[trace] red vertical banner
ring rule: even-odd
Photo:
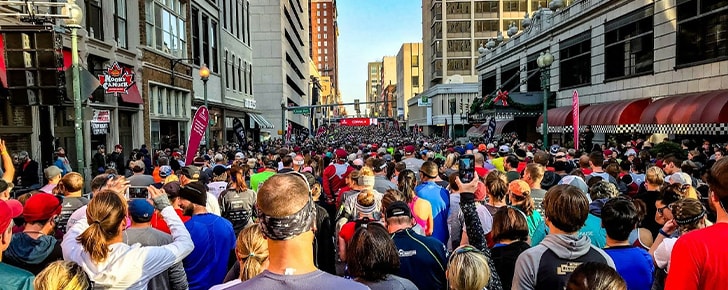
[[[447,118],[445,118],[444,133],[444,137],[448,137],[449,139],[449,131]]]
[[[200,145],[202,139],[205,133],[205,129],[207,128],[209,120],[209,114],[208,109],[204,106],[200,106],[197,110],[192,120],[186,155],[185,164],[188,165],[192,164]]]
[[[286,137],[286,143],[289,143],[291,139],[292,129],[292,123],[289,121],[288,123]]]
[[[573,123],[574,141],[574,145],[576,150],[579,150],[579,122],[580,118],[579,113],[579,96],[577,90],[574,90],[572,98],[572,111]]]

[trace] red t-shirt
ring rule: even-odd
[[[342,226],[342,227],[339,233],[339,236],[343,238],[347,244],[350,242],[353,237],[355,233],[356,227],[356,222],[349,222]]]
[[[720,289],[726,289],[725,278],[728,277],[728,247],[725,247],[725,241],[728,240],[728,223],[717,223],[714,225],[703,229],[690,232],[680,237],[673,248],[671,256],[669,273],[667,277],[665,289],[679,289],[684,290],[699,289],[703,290]]]
[[[158,230],[162,231],[166,233],[171,234],[171,232],[167,224],[164,220],[162,216],[155,210],[151,220],[150,222],[152,227]],[[191,217],[190,216],[186,216],[183,214],[183,210],[179,209],[175,209],[176,212],[182,221],[184,222],[188,221]]]
[[[594,172],[591,169],[587,168],[581,168],[582,171],[585,176],[592,174]]]
[[[474,169],[476,173],[477,173],[480,178],[483,178],[488,174],[489,170],[483,167],[476,166]]]

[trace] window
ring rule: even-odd
[[[319,8],[321,7],[319,2],[318,4],[317,2],[316,7]]]
[[[199,14],[199,10],[195,7],[193,7],[191,13],[192,38],[192,51],[193,63],[197,65],[201,65],[200,42],[200,33]]]
[[[318,41],[318,46],[322,46],[322,42],[320,41]]]
[[[318,16],[320,16],[320,11],[317,11],[316,14]]]
[[[327,9],[327,5],[325,2],[323,5],[324,10],[326,7]]]
[[[233,91],[237,91],[238,88],[236,78],[236,69],[235,67],[236,59],[235,55],[232,55],[231,67],[232,71],[231,75],[233,86],[232,84]]]
[[[412,67],[418,67],[419,65],[419,56],[417,55],[412,55],[411,58]]]
[[[475,2],[475,6],[474,11],[476,14],[485,13],[497,13],[499,12],[498,1],[489,1],[487,2]]]
[[[326,26],[324,26],[324,31],[326,32],[328,27]]]
[[[320,56],[318,56],[318,61],[321,62],[322,61],[322,57]]]
[[[245,62],[243,70],[243,78],[244,90],[245,94],[248,94],[249,92],[248,79],[247,69],[248,65],[247,62]]]
[[[249,93],[252,94],[253,94],[253,68],[252,64],[248,64],[248,69],[247,71],[248,75],[249,89]]]
[[[127,13],[126,0],[115,0],[115,38],[119,47],[124,48],[128,48],[127,23]]]
[[[515,92],[520,91],[518,85],[520,82],[519,60],[506,65],[501,68],[501,72],[500,79],[501,84],[500,89],[504,91]]]
[[[229,53],[226,49],[225,52],[225,60],[224,58],[225,66],[225,84],[227,89],[230,89],[230,74],[229,76],[230,70],[230,65],[228,57],[228,53]]]
[[[728,15],[728,0],[684,0],[678,1],[677,10],[677,59],[676,61],[677,65],[699,64],[703,62],[724,59],[728,58]]]
[[[202,63],[209,67],[211,66],[210,59],[210,49],[209,51],[210,43],[210,31],[211,30],[207,29],[208,25],[209,16],[203,13],[201,17],[202,25],[202,33],[201,37],[202,45]],[[192,27],[200,24],[193,23]]]
[[[329,38],[328,37],[327,38],[328,34],[323,34],[323,38],[325,39]]]
[[[241,31],[242,41],[243,43],[247,43],[246,38],[247,37],[246,30],[247,30],[246,23],[247,19],[246,18],[247,16],[245,11],[241,11],[241,16],[242,18],[240,22],[241,28],[240,27]],[[245,5],[243,2],[240,7],[242,8],[240,9],[246,9]]]
[[[419,76],[412,76],[411,81],[411,86],[414,88],[418,88],[419,86]]]
[[[327,16],[327,11],[324,11],[324,16]]]
[[[242,66],[242,60],[240,59],[238,59],[238,75],[239,91],[243,92],[243,85]]]
[[[541,90],[540,69],[537,63],[537,59],[540,55],[540,51],[532,54],[527,57],[526,70],[527,68],[527,76],[528,78],[526,82],[527,87],[527,91],[532,92]]]
[[[103,18],[102,5],[100,0],[86,0],[86,26],[90,37],[100,40],[104,40],[103,33],[104,35],[103,24]]]
[[[591,38],[590,31],[588,31],[560,42],[559,59],[559,81],[561,89],[576,87],[591,84]]]
[[[323,21],[324,24],[327,24],[327,18],[324,18]]]
[[[324,54],[328,54],[328,50],[326,47],[324,50]]]
[[[461,74],[470,74],[471,70],[471,59],[467,58],[469,59],[448,59],[447,63],[448,75]]]
[[[527,11],[527,1],[503,1],[503,11],[506,12],[523,12]]]
[[[499,31],[498,27],[499,25],[498,20],[476,20],[475,23],[475,32],[490,32]]]
[[[463,15],[467,14],[468,17],[470,13],[471,3],[469,2],[455,2],[453,3],[447,3],[446,6],[446,13],[450,18],[450,15],[459,14]]]
[[[166,97],[167,115],[171,115],[172,114],[171,110],[172,106],[172,103],[171,92],[167,92]]]
[[[241,37],[242,21],[241,17],[242,9],[242,4],[238,3],[237,5],[236,3],[236,13],[235,11],[236,16],[239,21],[238,26],[236,30],[236,36],[238,39],[242,39]]]
[[[481,82],[481,92],[484,96],[488,96],[496,92],[497,86],[496,77],[496,73],[497,72],[493,71],[483,76],[483,78]]]
[[[247,40],[246,44],[250,44],[250,21],[250,8],[248,3],[245,8],[246,18],[246,27],[245,32],[247,36],[246,40]],[[252,91],[252,86],[251,88],[251,93]]]
[[[321,54],[322,53],[322,49],[320,48],[318,48],[318,54]]]
[[[146,0],[146,19],[147,23],[146,27],[147,41],[148,46],[153,47],[162,52],[178,57],[186,57],[185,18],[186,5],[178,0]]]
[[[317,24],[320,24],[321,23],[321,19],[319,18],[317,18]]]
[[[223,3],[222,12],[224,20],[223,23],[223,28],[226,29],[228,28],[228,8],[227,10],[228,2],[230,0],[222,0]],[[194,24],[194,21],[193,22]]]
[[[152,88],[155,88],[151,91],[156,91],[157,101],[157,113],[161,115],[162,113],[163,115],[163,107],[162,88],[154,87]]]
[[[324,56],[324,61],[328,62],[328,56]]]
[[[209,49],[212,57],[211,58],[210,68],[212,72],[217,73],[219,72],[218,56],[217,45],[218,47],[217,40],[217,33],[218,23],[215,21],[211,21],[210,30],[211,36],[210,41],[210,45]]]
[[[644,74],[653,72],[654,40],[653,25],[653,6],[649,5],[644,8],[631,13],[606,23],[605,26],[605,79],[610,79]]]
[[[181,115],[182,111],[180,109],[181,100],[180,102],[180,96],[179,92],[175,92],[174,94],[175,100],[175,109],[174,114],[178,116]]]
[[[328,42],[326,41],[324,41],[324,45],[325,47],[328,46]]]

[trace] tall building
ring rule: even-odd
[[[460,75],[465,83],[478,82],[476,65],[478,60],[478,49],[481,44],[485,44],[489,38],[497,38],[499,31],[503,37],[508,38],[507,31],[512,23],[520,30],[524,14],[537,10],[539,6],[547,8],[547,1],[489,0],[452,1],[432,0],[424,0],[422,9],[424,66],[425,89],[438,84],[448,83],[449,76]]]
[[[527,122],[516,119],[502,126],[524,127],[537,133],[536,139],[548,134],[548,143],[573,144],[573,130],[584,130],[589,125],[595,134],[593,143],[603,143],[609,140],[630,140],[636,134],[646,137],[653,133],[658,141],[671,134],[676,139],[704,139],[713,142],[724,139],[728,132],[728,44],[725,21],[728,10],[728,2],[691,0],[679,1],[602,1],[593,1],[588,5],[569,5],[555,11],[545,10],[531,26],[509,40],[482,52],[478,66],[480,77],[481,95],[485,95],[502,88],[539,98],[545,89],[551,92],[548,102],[547,132],[543,132],[542,101],[530,102],[536,105],[537,114]],[[545,52],[551,53],[553,62],[546,68],[538,67],[538,58]],[[579,128],[573,122],[573,101],[576,92],[579,102]],[[509,107],[528,107],[528,100],[510,97]],[[546,88],[541,87],[540,76],[545,71],[551,72]]]
[[[253,85],[255,89],[256,106],[264,118],[273,124],[272,128],[260,130],[263,137],[272,137],[277,136],[277,130],[284,131],[290,122],[294,130],[298,130],[308,127],[308,117],[285,110],[287,107],[304,106],[308,104],[308,88],[311,82],[309,71],[308,45],[307,41],[309,16],[307,3],[303,0],[257,0],[250,2],[251,22],[250,26],[253,51]]]
[[[338,34],[337,11],[336,0],[310,0],[310,54],[321,76],[328,76],[330,77],[333,88],[338,88]]]
[[[403,120],[408,113],[407,101],[419,94],[423,91],[424,84],[423,71],[424,63],[422,58],[423,48],[422,43],[405,43],[401,46],[396,58],[396,86],[395,95],[396,103],[395,110],[392,110],[397,114],[389,116]]]
[[[382,80],[381,75],[383,64],[380,60],[376,62],[369,62],[367,66],[367,74],[366,95],[366,102],[371,102],[376,100],[380,92],[379,89]],[[366,105],[367,110],[373,107],[370,105]],[[364,107],[360,109],[364,112]]]

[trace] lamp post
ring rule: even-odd
[[[207,83],[210,73],[209,69],[204,62],[200,68],[199,73],[200,77],[203,82],[204,92],[204,106],[208,109],[208,113],[209,111],[208,104]],[[210,132],[209,129],[210,125],[208,119],[208,125],[206,126],[205,135],[205,143],[206,149],[210,148],[209,140],[209,136]],[[209,117],[209,113],[208,114]]]
[[[548,96],[550,89],[550,67],[554,59],[548,50],[546,52],[542,52],[537,59],[537,64],[541,71],[541,84],[543,91],[543,120],[542,124],[543,144],[543,149],[548,151]]]
[[[78,38],[77,31],[81,26],[83,20],[83,10],[76,4],[69,0],[69,2],[63,9],[63,14],[69,17],[64,20],[71,33],[72,74],[73,101],[75,118],[74,121],[74,127],[76,148],[77,166],[80,174],[85,177],[85,153],[84,149],[82,105],[80,86],[79,69]]]
[[[451,132],[450,135],[450,139],[454,139],[455,135],[455,129],[454,131],[455,126],[454,121],[454,115],[456,111],[456,99],[454,96],[450,96],[448,100],[449,104],[449,108],[451,116],[451,124],[450,128]]]

